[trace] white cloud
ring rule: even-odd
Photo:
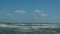
[[[36,10],[35,11],[36,13],[40,13],[44,11]]]
[[[41,16],[48,16],[48,14],[38,14]]]
[[[33,11],[36,12],[36,15],[43,16],[48,16],[48,14],[44,14],[43,11],[37,10]]]
[[[39,10],[35,10],[36,13],[37,11],[37,13],[41,11]]]
[[[19,14],[23,14],[24,12],[24,10],[16,10],[15,13]]]

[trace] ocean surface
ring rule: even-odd
[[[24,24],[20,23],[16,24],[18,23],[11,24],[13,23],[0,23],[0,34],[60,34],[60,24],[33,24],[35,23],[31,24],[27,24],[23,23]]]

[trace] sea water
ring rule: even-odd
[[[60,34],[60,24],[0,24],[0,34]]]

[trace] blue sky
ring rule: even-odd
[[[3,22],[24,22],[27,23],[25,22],[29,23],[31,22],[32,23],[60,23],[60,0],[0,0],[0,21]]]

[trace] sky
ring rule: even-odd
[[[20,22],[29,23],[60,23],[60,0],[0,0],[0,22],[17,22],[22,23]]]

